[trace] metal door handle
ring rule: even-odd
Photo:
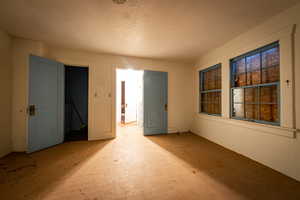
[[[36,110],[35,105],[29,105],[28,110],[29,117],[30,116],[34,116],[36,114]]]
[[[168,109],[168,104],[165,104],[165,110],[167,113]]]

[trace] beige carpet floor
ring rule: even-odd
[[[300,183],[273,170],[206,140],[198,136],[189,133],[185,134],[175,134],[144,137],[136,127],[129,127],[120,129],[117,138],[113,140],[90,142],[86,141],[65,143],[33,154],[14,153],[0,159],[0,200],[39,199],[48,200],[52,199],[85,200],[135,199],[140,200],[146,199],[157,200],[191,200],[234,200],[238,199],[249,200],[255,199],[268,200],[300,200]]]

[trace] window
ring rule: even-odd
[[[221,64],[216,65],[209,68],[199,72],[200,84],[200,112],[203,113],[214,115],[221,115]]]
[[[279,47],[279,43],[277,42],[253,51],[238,57],[231,60],[231,117],[237,119],[257,122],[278,125],[280,124],[279,113],[279,101],[280,77],[279,70],[280,64]]]

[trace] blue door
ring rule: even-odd
[[[168,112],[167,114],[168,104],[168,76],[167,72],[149,71],[144,71],[144,135],[166,134],[168,127]]]
[[[64,65],[60,63],[36,56],[30,56],[29,79],[29,104],[28,108],[29,122],[28,138],[27,142],[28,146],[27,151],[29,153],[43,149],[63,142],[64,138]]]

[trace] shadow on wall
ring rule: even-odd
[[[63,185],[65,181],[74,178],[74,175],[78,174],[83,171],[86,163],[95,162],[95,170],[104,166],[97,164],[96,166],[97,159],[93,159],[98,152],[112,141],[100,141],[94,142],[90,141],[88,142],[77,142],[61,144],[51,148],[31,154],[19,153],[13,153],[1,159],[0,160],[0,189],[1,199],[9,199],[13,196],[19,199],[43,199],[49,196],[55,188]],[[36,160],[40,160],[37,164]]]
[[[208,177],[234,191],[248,199],[300,199],[300,183],[297,181],[245,157],[224,148],[201,137],[189,133],[187,134],[177,134],[154,136],[150,136],[146,137],[152,142],[176,156],[191,166],[191,173],[195,174],[200,173],[207,175],[203,177]],[[207,180],[208,183],[212,181]]]

